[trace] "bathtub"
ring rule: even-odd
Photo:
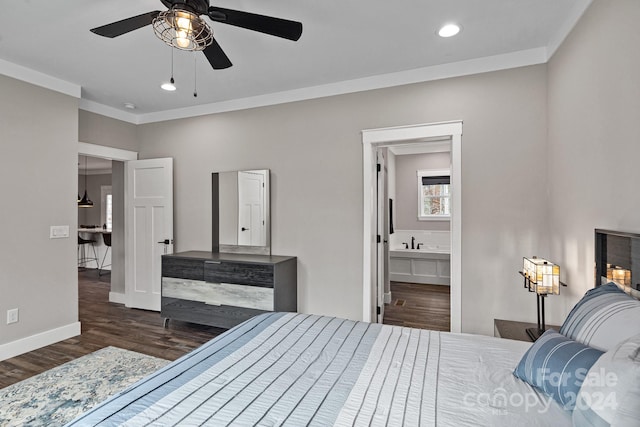
[[[391,236],[389,256],[389,280],[396,281],[414,283],[446,285],[450,285],[450,256],[449,231],[421,231],[399,230]],[[415,237],[415,241],[421,244],[419,249],[405,248],[404,243],[411,242],[411,237]]]

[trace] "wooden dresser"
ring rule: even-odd
[[[162,282],[161,315],[165,320],[174,319],[223,328],[230,328],[258,314],[273,311],[297,312],[297,258],[287,256],[237,254],[200,251],[189,251],[162,256]]]

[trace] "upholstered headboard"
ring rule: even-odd
[[[595,286],[611,282],[615,282],[619,287],[635,297],[640,299],[640,234],[600,229],[595,229]]]

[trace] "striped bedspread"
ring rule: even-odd
[[[289,313],[270,313],[255,317],[211,341],[115,396],[68,425],[75,426],[197,426],[201,425],[222,426],[419,426],[510,425],[555,426],[570,425],[570,418],[556,405],[510,374],[529,344],[492,338],[372,324],[329,317]],[[516,402],[505,401],[504,396],[515,392],[533,394],[526,408]]]

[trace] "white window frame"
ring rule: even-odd
[[[107,200],[107,196],[111,194],[112,200],[112,204],[111,208],[112,208],[111,216],[113,219],[113,200],[112,185],[102,185],[101,188],[101,224],[106,224],[106,218]],[[113,228],[107,226],[108,230],[109,229]]]
[[[417,170],[417,189],[418,211],[418,221],[450,221],[452,215],[422,215],[422,208],[424,203],[423,199],[422,184],[422,177],[443,176],[450,176],[450,169],[430,169],[426,170]],[[449,194],[449,198],[451,201],[451,194]]]

